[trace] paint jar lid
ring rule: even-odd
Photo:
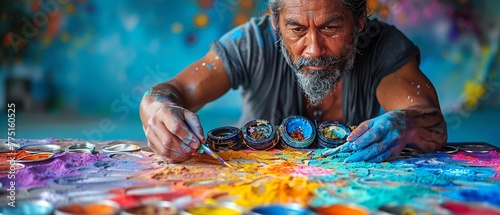
[[[114,215],[119,213],[120,207],[116,202],[108,200],[104,200],[97,202],[89,202],[73,203],[59,207],[55,210],[55,215],[91,215],[89,214],[96,215]]]
[[[445,146],[441,149],[436,152],[438,153],[442,153],[451,154],[455,153],[459,151],[458,147],[454,146],[450,146],[449,145]]]
[[[260,119],[250,121],[242,127],[243,143],[250,148],[256,150],[267,150],[273,148],[277,144],[279,140],[279,136],[277,130],[277,128],[268,121]]]
[[[4,153],[14,151],[12,150],[17,150],[21,148],[18,144],[12,143],[4,143],[0,144],[0,153]]]
[[[310,146],[314,142],[316,135],[316,131],[315,127],[311,121],[305,117],[301,116],[293,115],[295,116],[290,116],[284,119],[281,124],[279,128],[282,142],[282,145],[286,148],[306,148]]]
[[[292,203],[293,204],[279,204],[267,205],[255,207],[251,210],[252,214],[265,215],[285,214],[312,215],[314,214],[314,212],[305,207],[301,206],[300,204],[296,204]]]
[[[110,145],[103,147],[102,151],[103,151],[104,154],[119,152],[133,152],[141,150],[142,149],[138,146],[134,144],[126,143],[120,143],[118,144]]]
[[[158,201],[160,202],[148,203],[144,204],[135,206],[124,210],[119,214],[124,215],[159,215],[157,214],[166,215],[177,215],[179,212],[179,210],[175,205],[168,201]]]
[[[491,146],[479,144],[475,145],[473,144],[470,144],[466,145],[459,145],[458,148],[463,151],[468,153],[483,154],[487,153],[490,151],[495,150],[495,148]]]
[[[40,215],[48,215],[52,214],[54,210],[54,206],[51,203],[44,200],[35,200],[31,201],[27,201],[15,202],[15,207],[6,204],[1,207],[0,208],[0,214],[5,215],[35,215],[33,214]]]
[[[89,142],[83,142],[85,143],[80,143],[74,144],[70,146],[69,146],[64,150],[67,152],[77,152],[88,153],[92,154],[95,148],[95,145]]]
[[[210,130],[207,135],[207,142],[210,148],[217,151],[237,150],[242,147],[242,134],[240,129],[236,127],[230,126],[225,126]]]
[[[61,146],[54,144],[47,144],[45,145],[33,145],[22,147],[23,150],[30,153],[51,152],[52,153],[60,153],[61,151]]]
[[[349,135],[350,135],[351,131],[350,127],[343,123],[336,121],[324,121],[318,125],[317,129],[318,139],[318,145],[322,147],[330,148],[334,148],[346,142]]]

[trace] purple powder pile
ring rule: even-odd
[[[65,176],[79,175],[80,173],[77,168],[84,166],[91,165],[95,162],[110,159],[105,154],[100,154],[92,155],[87,153],[65,152],[55,156],[53,159],[36,163],[27,163],[25,168],[16,172],[14,179],[9,179],[7,175],[1,176],[0,181],[4,184],[8,184],[12,181],[16,182],[16,187],[23,187],[27,188],[41,186],[46,186],[49,179],[53,179]]]

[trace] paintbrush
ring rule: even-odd
[[[232,169],[234,168],[223,159],[209,148],[209,147],[202,143],[200,149],[198,151],[200,154],[204,152],[216,159],[228,167]]]

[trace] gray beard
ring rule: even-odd
[[[291,57],[280,36],[279,41],[282,53],[288,63],[296,75],[297,81],[301,89],[305,94],[311,105],[318,106],[330,93],[333,88],[337,85],[344,75],[350,72],[353,66],[357,50],[355,47],[357,40],[357,34],[353,34],[355,35],[354,43],[348,53],[338,58],[337,57],[333,57],[314,59],[307,59],[299,57],[296,62],[292,62]],[[308,70],[306,75],[300,70],[304,66],[332,66],[333,64],[334,70]]]

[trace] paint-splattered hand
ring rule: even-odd
[[[157,154],[163,157],[168,163],[177,163],[185,161],[189,159],[194,155],[198,153],[196,150],[200,147],[200,143],[205,142],[204,134],[198,115],[182,107],[164,103],[165,105],[157,111],[155,115],[148,120],[148,126],[145,132],[148,139],[149,147]]]
[[[347,142],[340,147],[336,152],[355,152],[344,161],[346,162],[366,161],[371,162],[380,162],[393,159],[397,157],[406,145],[407,140],[410,132],[409,119],[403,111],[391,111],[372,119],[362,122],[347,138]]]

